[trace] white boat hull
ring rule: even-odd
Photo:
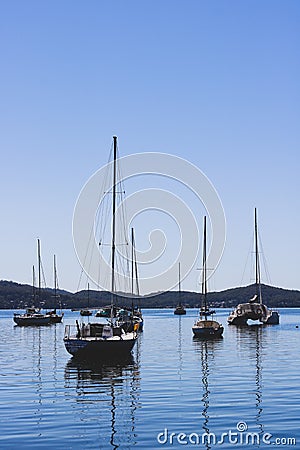
[[[247,325],[247,321],[250,320],[258,321],[264,324],[279,324],[279,313],[276,311],[269,310],[265,304],[259,303],[250,302],[237,305],[237,306],[228,317],[228,324],[233,325]]]

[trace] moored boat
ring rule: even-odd
[[[212,319],[209,320],[208,317],[213,315],[216,311],[209,309],[207,302],[207,270],[206,263],[207,265],[206,256],[206,217],[204,217],[204,228],[203,251],[202,281],[202,304],[200,310],[200,319],[196,321],[192,329],[194,337],[201,338],[208,338],[221,337],[223,333],[224,329],[223,325],[217,321]]]
[[[59,303],[58,300],[59,296],[57,292],[58,288],[58,281],[56,263],[56,257],[54,254],[54,266],[53,264],[54,270],[54,288],[55,308],[52,310],[47,312],[46,315],[51,317],[50,318],[50,323],[54,324],[59,323],[61,323],[63,318],[64,314],[62,311],[62,306],[60,301]],[[60,305],[60,312],[57,312],[57,310],[58,302]]]
[[[85,323],[80,324],[76,321],[75,333],[68,324],[65,328],[64,343],[67,351],[74,356],[79,357],[91,357],[97,361],[108,358],[123,358],[130,355],[137,338],[137,334],[135,331],[129,332],[125,330],[123,326],[119,324],[114,316],[115,308],[114,304],[115,296],[115,261],[116,239],[116,211],[117,159],[117,139],[115,135],[113,138],[113,167],[112,190],[112,230],[111,253],[111,294],[110,317],[107,319],[108,323],[102,324],[98,322],[85,324]]]
[[[278,311],[270,309],[262,303],[261,280],[258,241],[257,214],[256,207],[254,214],[255,246],[255,290],[256,292],[252,299],[245,303],[238,304],[230,314],[227,320],[229,325],[247,325],[248,320],[259,321],[260,323],[270,325],[279,324],[279,315]]]
[[[179,304],[180,305],[177,305],[174,311],[174,314],[177,315],[184,315],[186,314],[186,310],[185,310],[184,306]]]
[[[34,307],[28,308],[27,308],[25,313],[23,314],[14,313],[13,319],[16,324],[20,326],[37,326],[46,325],[50,324],[50,317],[44,314],[40,313],[40,309]]]
[[[180,264],[179,262],[178,269],[179,280],[178,289],[179,299],[179,303],[176,307],[174,311],[174,314],[177,315],[186,315],[186,311],[184,306],[181,301],[181,277],[180,268]]]
[[[105,324],[97,323],[79,324],[77,320],[76,328],[66,324],[64,339],[65,346],[67,351],[74,356],[81,357],[92,357],[97,360],[109,357],[116,358],[128,356],[133,348],[137,337],[135,332],[125,332],[122,328],[111,323]]]
[[[89,306],[90,292],[89,286],[89,282],[88,284],[87,295],[87,308],[82,308],[80,311],[80,315],[86,317],[91,316],[93,314],[91,310],[90,312]]]
[[[33,306],[26,309],[26,312],[22,314],[18,313],[14,313],[13,319],[15,323],[19,326],[34,326],[49,325],[51,318],[46,314],[41,313],[41,310],[40,306],[36,307],[37,306]],[[40,241],[38,238],[37,242],[38,258],[38,290],[36,294],[35,279],[35,271],[33,265],[33,302],[39,305],[41,304],[41,262],[40,245]]]
[[[109,318],[111,313],[110,314],[110,310],[111,308],[107,306],[102,308],[101,308],[96,312],[95,317],[100,317]]]

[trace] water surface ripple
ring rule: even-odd
[[[173,310],[144,310],[145,328],[137,343],[131,358],[119,364],[113,363],[100,364],[76,361],[66,352],[63,342],[64,325],[73,324],[78,314],[66,311],[63,324],[40,327],[14,327],[11,311],[0,311],[2,338],[0,357],[1,408],[0,413],[0,449],[106,449],[147,449],[202,448],[206,449],[257,448],[271,448],[261,440],[266,433],[271,434],[270,443],[277,448],[300,448],[299,418],[300,414],[300,364],[299,353],[300,329],[300,309],[281,309],[281,323],[277,326],[254,326],[242,328],[227,325],[226,320],[229,310],[218,310],[218,320],[224,324],[224,338],[213,341],[193,340],[191,328],[198,311],[190,309],[185,317],[174,316]],[[229,443],[228,436],[220,443],[222,433],[237,432],[238,427],[246,426],[247,430],[238,430],[239,443]],[[246,431],[260,437],[260,442],[244,443]],[[296,445],[288,444],[288,438],[296,438]],[[210,442],[202,436],[212,434]],[[201,440],[196,443],[196,435]]]

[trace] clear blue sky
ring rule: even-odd
[[[240,285],[252,234],[254,205],[258,208],[259,226],[272,283],[280,287],[300,289],[299,265],[300,243],[299,173],[300,115],[300,1],[246,1],[157,0],[145,1],[20,1],[1,1],[0,11],[1,169],[0,278],[26,283],[31,283],[31,266],[35,263],[36,237],[41,238],[43,259],[48,285],[52,283],[51,266],[53,253],[57,254],[60,288],[77,290],[80,271],[72,240],[72,214],[77,197],[85,181],[106,162],[113,134],[118,136],[121,155],[150,151],[170,153],[187,159],[196,165],[208,176],[220,195],[227,219],[227,241],[222,261],[213,278],[211,288],[219,290]],[[183,281],[183,289],[196,290],[194,277]]]

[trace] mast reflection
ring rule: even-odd
[[[210,369],[214,363],[215,356],[215,352],[219,346],[223,344],[223,339],[213,339],[209,340],[193,338],[193,342],[196,352],[200,355],[201,363],[201,372],[202,392],[202,396],[201,400],[203,408],[202,411],[203,421],[202,425],[203,433],[208,436],[210,433],[210,417],[209,413],[210,401],[210,394],[209,383]],[[210,442],[206,439],[204,443],[207,450],[209,450],[212,448]]]
[[[254,378],[255,386],[254,393],[255,391],[255,407],[256,411],[255,416],[255,422],[257,426],[259,434],[263,434],[264,426],[262,422],[262,417],[263,409],[262,405],[263,395],[263,374],[262,370],[263,364],[262,365],[263,351],[263,343],[266,339],[266,325],[258,324],[260,325],[252,325],[245,327],[236,329],[238,345],[239,350],[243,352],[243,357],[246,357],[250,361],[254,362],[254,370],[255,374]],[[244,353],[246,348],[247,352]]]
[[[261,416],[263,411],[262,404],[262,326],[255,326],[257,327],[252,327],[255,334],[255,381],[256,388],[255,392],[256,402],[256,423],[259,429],[260,434],[264,433],[263,432],[263,425],[261,421]]]
[[[137,350],[136,359],[131,355],[121,362],[108,361],[104,363],[98,363],[71,358],[68,362],[65,368],[65,376],[66,388],[70,388],[70,396],[75,391],[75,402],[80,405],[80,423],[84,422],[87,425],[85,431],[88,437],[88,426],[99,428],[99,448],[115,449],[120,448],[129,449],[136,445],[135,420],[135,412],[139,407],[140,383],[139,353]]]
[[[178,319],[178,346],[179,364],[178,372],[179,374],[179,378],[181,381],[182,375],[183,362],[182,347],[182,316],[179,316]]]

